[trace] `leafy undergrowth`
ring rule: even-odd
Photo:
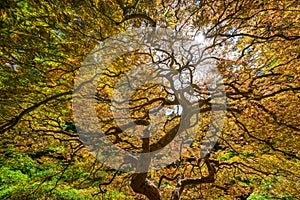
[[[43,158],[39,161],[30,157],[29,155],[14,149],[11,149],[0,156],[0,199],[61,199],[68,200],[66,199],[74,200],[97,199],[131,199],[121,192],[110,190],[103,194],[98,195],[99,190],[96,186],[82,187],[76,186],[74,179],[79,180],[83,180],[88,174],[82,170],[78,163],[75,163],[66,170],[62,176],[63,166],[59,163],[49,162],[46,157],[40,157]],[[103,178],[107,172],[103,170]]]
[[[0,199],[45,199],[50,200],[54,199],[73,200],[93,199],[120,200],[126,199],[131,200],[134,198],[125,194],[116,188],[112,187],[105,188],[106,192],[102,194],[99,193],[99,183],[103,182],[110,172],[103,170],[98,172],[99,178],[92,180],[93,184],[78,184],[85,182],[82,180],[88,180],[89,172],[84,166],[88,163],[78,161],[73,162],[68,168],[64,170],[66,163],[57,153],[57,149],[52,150],[50,149],[37,152],[33,154],[29,152],[23,152],[16,149],[10,149],[0,156]],[[279,180],[266,180],[246,179],[236,176],[235,181],[239,182],[239,185],[247,188],[254,184],[255,181],[259,183],[247,200],[291,200],[295,198],[284,195],[279,198],[272,198],[271,194],[276,185],[285,181],[283,177],[272,177]],[[220,160],[230,161],[238,158],[231,152],[218,155]],[[162,193],[170,194],[174,188],[167,182],[161,185]],[[224,195],[221,199],[230,199],[229,196]],[[194,196],[191,194],[187,194],[183,199],[187,199],[186,196]],[[57,158],[51,160],[51,156]],[[163,197],[167,198],[168,195]],[[51,152],[56,152],[52,154]]]

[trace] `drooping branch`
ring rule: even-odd
[[[71,91],[67,91],[50,97],[31,106],[25,109],[17,116],[16,116],[8,122],[3,125],[0,126],[0,134],[2,134],[4,133],[15,126],[21,120],[23,116],[31,112],[36,109],[42,105],[44,105],[51,101],[64,96],[72,94],[72,92]]]

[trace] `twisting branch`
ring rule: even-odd
[[[175,175],[177,176],[172,177],[168,177],[164,175],[160,177],[159,184],[158,182],[158,187],[159,189],[163,180],[164,179],[165,179],[169,181],[173,181],[176,180],[179,176],[180,178],[180,174]]]
[[[215,175],[216,171],[214,167],[211,163],[209,159],[209,155],[203,159],[208,169],[209,174],[207,176],[199,178],[189,178],[181,179],[178,183],[175,190],[172,193],[171,200],[179,200],[180,196],[182,193],[185,187],[189,185],[196,185],[206,183],[213,183],[215,180]]]

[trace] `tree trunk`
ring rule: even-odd
[[[137,172],[142,172],[140,173],[135,173],[132,178],[131,183],[131,185],[130,185],[134,192],[139,193],[144,195],[150,200],[161,200],[161,196],[158,189],[152,182],[147,179],[147,174],[149,173],[144,171],[148,171],[151,161],[150,153],[149,155],[148,152],[150,151],[149,138],[149,134],[148,130],[145,130],[144,134],[145,138],[143,138],[142,151],[142,153],[138,159],[136,167]]]

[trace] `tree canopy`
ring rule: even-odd
[[[257,0],[169,0],[165,1],[133,0],[69,0],[61,1],[9,0],[0,2],[0,130],[1,136],[0,147],[0,199],[151,199],[295,199],[299,198],[300,168],[299,156],[300,148],[300,105],[300,3],[296,0],[271,1]],[[137,49],[122,55],[104,67],[103,71],[98,77],[93,95],[98,122],[104,135],[117,147],[133,153],[144,153],[156,151],[171,143],[177,133],[183,138],[189,129],[193,129],[194,136],[187,143],[175,141],[184,151],[169,152],[168,156],[177,157],[172,162],[163,157],[155,158],[169,165],[156,169],[151,168],[151,158],[132,157],[128,167],[150,169],[139,173],[122,171],[118,168],[111,168],[105,164],[105,158],[97,159],[91,147],[87,146],[84,138],[80,137],[80,126],[74,122],[74,92],[77,88],[76,78],[84,66],[90,64],[86,59],[100,44],[127,31],[137,29],[158,28],[176,31],[188,30],[192,39],[200,37],[203,42],[207,41],[204,51],[206,56],[196,64],[185,58],[172,48],[167,50],[159,45],[154,51]],[[184,96],[187,88],[178,88],[171,80],[169,86],[131,79],[126,73],[134,71],[137,75],[141,71],[154,75],[165,72],[171,72],[183,82],[187,81],[197,100],[191,104],[182,102],[178,96]],[[202,70],[201,62],[214,64],[221,78],[213,90],[224,87],[225,105],[214,106],[208,78],[197,83],[197,72]],[[126,88],[116,93],[115,87],[141,81],[131,94],[129,104],[124,103],[122,98],[112,100],[116,95],[121,97]],[[223,124],[222,129],[218,130],[217,144],[207,141],[208,130],[221,120]],[[212,109],[227,109],[221,119],[213,118]],[[92,62],[106,63],[107,57],[93,57]],[[155,125],[155,136],[147,133],[150,123]],[[205,144],[213,145],[209,152],[201,157]],[[88,112],[76,113],[84,119],[88,119]],[[192,125],[196,115],[200,119],[197,126]],[[149,63],[153,66],[161,66],[152,72]],[[154,35],[155,41],[164,40]],[[122,118],[128,112],[127,118]]]

